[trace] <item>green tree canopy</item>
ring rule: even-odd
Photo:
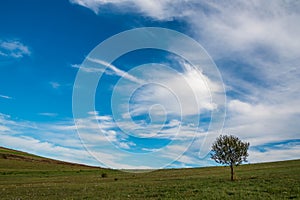
[[[237,166],[243,162],[247,162],[248,152],[248,150],[250,143],[246,142],[242,142],[238,137],[231,135],[220,135],[213,144],[212,147],[211,154],[211,158],[215,160],[218,163],[222,164],[229,165],[231,169],[231,180],[235,179],[234,178],[234,171],[232,167]]]

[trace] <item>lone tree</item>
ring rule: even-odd
[[[249,154],[247,153],[250,143],[246,142],[242,142],[238,137],[230,135],[231,136],[224,135],[220,135],[213,144],[212,147],[211,158],[213,159],[218,163],[222,164],[229,165],[231,169],[231,181],[235,180],[234,179],[234,168],[233,170],[234,165],[237,166],[243,162],[247,162],[247,158]]]

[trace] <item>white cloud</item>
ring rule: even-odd
[[[41,113],[38,113],[38,115],[50,117],[55,117],[59,114],[58,113],[54,113],[45,112]]]
[[[286,57],[294,57],[300,49],[299,35],[300,31],[299,24],[299,11],[300,5],[298,1],[290,1],[288,2],[279,0],[270,2],[262,1],[232,1],[231,0],[222,2],[216,1],[211,1],[206,4],[206,7],[212,11],[207,14],[201,13],[201,18],[196,18],[197,14],[195,13],[188,18],[190,19],[195,31],[202,37],[201,41],[205,43],[211,53],[222,55],[226,55],[252,53],[257,48],[267,48],[270,53],[274,53],[274,56]],[[221,48],[226,48],[226,51],[225,51]]]
[[[133,82],[140,84],[144,82],[136,77],[132,76],[126,72],[109,63],[105,62],[105,61],[93,58],[86,58],[90,61],[99,64],[101,66],[102,66],[106,67],[112,71],[113,72],[109,72],[105,71],[105,73],[112,75],[115,75],[124,78]],[[101,69],[100,66],[99,68]]]
[[[0,132],[12,131],[11,130],[10,128],[6,126],[0,125]]]
[[[244,1],[240,0],[236,1],[231,0],[221,1],[206,1],[188,0],[184,1],[178,0],[167,0],[163,1],[157,0],[149,0],[146,2],[142,0],[71,0],[72,3],[81,5],[91,9],[95,12],[101,12],[101,7],[108,4],[134,12],[139,13],[157,20],[162,20],[183,19],[191,26],[190,29],[208,49],[210,53],[225,54],[231,53],[239,54],[244,52],[248,52],[259,45],[267,46],[271,50],[276,52],[281,56],[295,56],[299,54],[299,48],[300,44],[299,35],[300,31],[299,20],[299,12],[300,4],[298,0],[288,1],[277,0],[270,2],[254,0],[255,1]],[[122,13],[122,9],[117,10]]]
[[[12,99],[12,97],[5,95],[0,95],[0,98],[8,99]]]
[[[198,115],[217,108],[212,99],[211,94],[222,93],[221,87],[216,87],[214,83],[206,76],[201,72],[186,62],[182,62],[180,65],[182,68],[182,73],[175,70],[170,66],[159,64],[150,64],[139,66],[128,72],[131,77],[137,77],[143,80],[143,84],[136,84],[136,82],[129,82],[125,79],[120,80],[117,85],[114,86],[114,94],[112,98],[113,104],[116,100],[116,110],[121,113],[124,119],[130,116],[137,116],[150,113],[153,117],[157,117],[160,115],[172,114],[178,116],[185,116]],[[208,81],[212,87],[208,87]]]
[[[137,0],[134,1],[130,0],[70,0],[71,3],[77,4],[88,8],[92,10],[96,13],[102,12],[101,11],[101,7],[107,4],[114,5],[118,7],[121,7],[127,10],[135,11],[139,13],[142,13],[155,18],[156,19],[164,20],[164,19],[173,17],[173,13],[171,12],[176,12],[177,10],[177,15],[181,13],[177,6],[178,6],[179,1],[166,0],[162,1],[158,0],[147,0],[149,1]],[[174,2],[174,4],[170,3]]]
[[[95,67],[90,67],[92,66],[87,67],[79,64],[72,64],[71,67],[74,68],[82,70],[83,72],[92,73],[100,72],[104,72],[104,69],[103,68]]]
[[[9,57],[17,58],[21,58],[25,56],[29,56],[31,53],[28,47],[21,43],[22,42],[16,41],[6,41],[0,40],[0,56]]]
[[[299,145],[295,145],[293,146],[289,146],[286,148],[268,148],[263,152],[252,150],[250,148],[249,153],[249,157],[248,161],[251,163],[266,162],[270,162],[284,160],[288,160],[299,159],[300,146]]]
[[[53,89],[57,89],[62,86],[61,85],[60,83],[51,81],[50,83],[49,81],[49,83]]]
[[[299,124],[300,119],[299,115],[300,111],[300,107],[296,105],[298,105],[298,101],[289,101],[288,104],[273,104],[275,105],[265,104],[261,103],[253,104],[247,102],[243,102],[239,100],[230,100],[228,108],[228,119],[226,122],[226,127],[225,132],[237,135],[246,140],[250,142],[251,145],[256,146],[274,142],[279,142],[283,140],[288,140],[299,139]]]

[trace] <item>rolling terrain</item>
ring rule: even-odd
[[[49,159],[1,147],[0,150],[0,200],[9,199],[300,199],[300,160],[295,160],[278,162],[255,164],[246,164],[235,168],[236,181],[230,182],[230,169],[227,167],[211,167],[187,169],[169,169],[159,170],[148,173],[128,173],[120,171],[75,164]]]

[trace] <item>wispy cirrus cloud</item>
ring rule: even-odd
[[[158,20],[170,20],[177,16],[185,16],[187,11],[186,8],[186,4],[192,2],[198,2],[194,0],[190,1],[184,1],[174,0],[176,1],[168,0],[161,1],[159,0],[151,0],[147,1],[139,0],[133,1],[135,0],[109,0],[111,1],[103,0],[70,0],[71,3],[80,5],[88,8],[97,13],[101,12],[101,7],[106,5],[110,5],[123,8],[127,10],[148,16],[152,17]],[[120,9],[119,12],[123,12]]]
[[[13,97],[5,95],[1,95],[0,93],[0,98],[9,99],[13,99]]]
[[[55,117],[59,114],[57,113],[53,113],[45,112],[41,112],[43,113],[38,113],[38,115],[50,117]]]
[[[276,142],[299,139],[299,132],[300,112],[298,103],[300,99],[299,90],[300,70],[299,66],[300,60],[299,56],[300,52],[300,2],[296,0],[287,1],[277,0],[271,2],[261,1],[235,1],[231,0],[221,1],[202,1],[192,0],[182,1],[178,0],[172,1],[165,1],[151,0],[146,2],[129,0],[123,1],[117,0],[113,1],[95,0],[72,0],[71,2],[87,7],[97,13],[101,12],[101,8],[108,4],[117,7],[116,12],[128,11],[148,17],[154,20],[165,21],[180,19],[190,26],[186,31],[202,44],[217,63],[227,89],[228,109],[225,132],[237,135],[249,141],[255,147],[267,144],[270,148],[265,152],[258,152],[251,150],[255,156],[251,156],[251,160],[256,162],[267,160],[273,149],[272,145]],[[297,147],[289,149],[279,149],[275,152],[285,152],[287,156],[280,157],[275,155],[270,160],[296,158],[295,152],[299,151]],[[190,149],[187,154],[192,153],[194,149]]]
[[[207,82],[211,82],[210,86],[214,84],[208,77],[187,62],[179,62],[183,72],[177,72],[170,66],[165,67],[156,64],[152,64],[140,70],[139,75],[143,77],[145,83],[149,83],[149,85],[132,95],[133,106],[132,104],[131,116],[148,113],[149,109],[152,105],[160,105],[164,107],[164,112],[157,108],[158,115],[159,113],[166,114],[174,114],[178,116],[184,116],[199,115],[212,110],[216,109],[216,105],[212,102],[211,97],[212,93],[216,94],[222,92],[221,87],[209,88]],[[155,110],[153,110],[152,114],[155,114]]]
[[[53,89],[57,89],[61,87],[61,84],[57,82],[52,81],[50,82],[49,83]]]
[[[124,71],[113,65],[102,60],[94,58],[87,58],[89,62],[97,63],[99,67],[100,64],[99,70],[100,69],[104,67],[110,69],[108,70],[110,71],[105,71],[106,74],[119,76],[120,77],[125,78],[133,82],[141,84],[142,83],[144,83],[143,80],[141,80],[138,78],[131,75],[125,71]],[[102,65],[103,67],[101,67]]]
[[[0,40],[0,56],[7,57],[18,58],[22,58],[22,57],[31,55],[31,51],[30,51],[28,46],[24,45],[24,44],[17,40],[12,40],[8,41]]]
[[[79,69],[85,72],[90,73],[103,72],[104,70],[103,68],[95,67],[93,67],[89,66],[89,67],[78,64],[72,64],[71,67],[77,69]]]

